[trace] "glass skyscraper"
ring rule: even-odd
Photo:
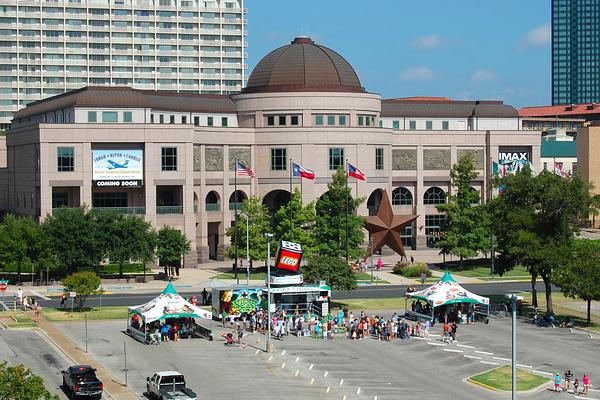
[[[574,104],[600,102],[600,0],[552,0],[552,101],[553,105],[564,104]]]

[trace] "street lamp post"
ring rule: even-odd
[[[268,353],[272,352],[272,345],[270,340],[271,338],[271,293],[270,270],[271,272],[270,265],[270,259],[271,255],[270,248],[270,242],[273,234],[269,233],[265,233],[265,237],[267,238],[267,286],[268,296],[267,309],[268,307],[267,314],[268,319],[267,322],[267,329],[266,352]]]
[[[250,268],[250,261],[251,263],[249,252],[249,216],[245,214],[246,222],[246,254],[247,264],[247,286],[249,286]]]
[[[517,356],[516,325],[516,308],[517,296],[513,294],[508,294],[504,296],[509,298],[511,302],[512,310],[512,355],[511,360],[512,376],[511,395],[511,399],[514,400],[516,399],[516,374]]]
[[[373,239],[371,236],[369,239],[370,256],[370,260],[371,278],[371,283],[373,283],[374,278],[373,273],[374,275],[373,268],[374,270],[373,259]]]

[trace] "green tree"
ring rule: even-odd
[[[266,259],[267,247],[267,242],[264,234],[271,231],[270,218],[268,208],[264,205],[258,197],[251,197],[243,201],[237,223],[227,229],[226,235],[232,238],[232,242],[225,252],[226,256],[233,259],[236,251],[235,242],[237,240],[238,252],[238,257],[246,257],[246,215],[249,219],[249,253],[251,262],[250,267],[254,261]]]
[[[130,260],[140,261],[145,264],[153,260],[156,246],[156,234],[150,223],[135,215],[114,214],[112,220],[107,221],[102,217],[99,218],[108,224],[97,224],[96,229],[106,237],[106,256],[113,262],[119,263],[119,276],[123,275],[124,264]]]
[[[595,222],[595,218],[600,214],[600,194],[597,194],[590,197],[589,213],[592,217],[592,227],[596,226]]]
[[[79,207],[77,208],[61,208],[53,211],[53,215],[48,215],[43,225],[44,229],[50,240],[50,247],[64,269],[65,268],[67,273],[77,272],[80,268],[85,269],[92,269],[97,266],[105,254],[106,250],[106,245],[101,236],[93,216],[86,207]]]
[[[572,252],[568,261],[555,271],[554,280],[556,284],[560,286],[562,292],[567,296],[575,298],[579,298],[587,302],[587,324],[591,324],[591,301],[600,301],[600,250],[596,244],[589,240],[575,240],[572,247]]]
[[[339,290],[350,291],[356,289],[357,285],[355,276],[347,262],[343,259],[333,256],[314,256],[309,258],[307,264],[303,267],[302,272],[304,281],[310,283],[317,283],[322,280],[326,282],[333,290]]]
[[[18,218],[8,213],[0,225],[0,267],[7,270],[11,270],[16,269],[18,280],[21,280],[21,274],[24,269],[27,273],[33,269],[37,271],[41,268],[51,267],[49,269],[54,269],[56,265],[49,247],[49,242],[48,237],[40,225],[30,217]]]
[[[165,226],[159,230],[156,241],[156,256],[168,266],[175,266],[179,264],[183,256],[191,250],[190,241],[185,234],[174,228],[167,226]]]
[[[515,174],[501,179],[496,183],[504,186],[504,194],[493,199],[489,205],[492,223],[501,256],[506,262],[499,263],[501,273],[519,263],[527,268],[532,277],[533,302],[537,307],[537,296],[535,292],[535,279],[539,276],[544,281],[547,309],[549,313],[553,313],[551,290],[553,270],[567,263],[570,243],[578,229],[576,224],[586,214],[589,201],[589,189],[586,183],[576,176],[567,178],[562,178],[548,171],[543,171],[537,176],[533,175],[530,168],[527,167]]]
[[[364,226],[365,222],[363,217],[356,215],[357,208],[364,202],[364,198],[354,199],[351,195],[351,191],[347,184],[347,175],[345,170],[340,168],[332,175],[333,181],[328,186],[328,191],[319,198],[316,203],[316,220],[315,229],[316,253],[323,256],[346,257],[346,217],[348,225],[348,251],[350,259],[357,259],[366,252],[361,246],[364,242]]]
[[[97,294],[100,292],[99,287],[101,282],[100,279],[96,273],[87,271],[89,272],[77,272],[70,275],[63,279],[63,284],[65,293],[68,297],[69,292],[76,292],[77,296],[76,298],[78,311],[81,311],[87,298],[91,295]]]
[[[14,367],[8,366],[5,360],[0,363],[0,400],[58,400],[59,397],[50,393],[44,386],[43,379],[33,374],[30,369],[26,368],[21,364]]]
[[[460,158],[458,163],[453,166],[450,172],[451,183],[455,190],[456,194],[448,194],[448,203],[436,206],[437,210],[446,214],[446,222],[443,234],[437,245],[445,252],[460,257],[460,266],[462,267],[463,259],[475,256],[480,252],[488,249],[490,233],[487,223],[487,214],[485,206],[480,204],[480,192],[471,188],[471,182],[478,176],[470,156]]]
[[[285,240],[301,244],[303,249],[303,257],[311,257],[315,251],[315,241],[314,232],[316,216],[315,207],[315,202],[311,202],[303,206],[300,192],[297,188],[293,193],[292,200],[278,210],[275,215],[275,225],[274,236],[276,241]],[[290,219],[292,226],[292,238],[290,238]]]

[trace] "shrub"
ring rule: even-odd
[[[424,274],[428,277],[432,277],[432,272],[425,263],[417,263],[413,264],[405,264],[400,273],[406,277],[417,278]]]
[[[398,261],[393,268],[393,273],[398,274],[403,274],[404,269],[410,264],[404,263],[402,261]]]

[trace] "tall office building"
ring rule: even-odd
[[[0,0],[0,129],[6,129],[16,111],[31,102],[88,85],[129,86],[142,89],[223,94],[235,93],[242,89],[245,78],[245,53],[246,41],[244,0]]]
[[[567,104],[596,103],[600,101],[600,0],[552,0],[552,101],[554,105]]]

